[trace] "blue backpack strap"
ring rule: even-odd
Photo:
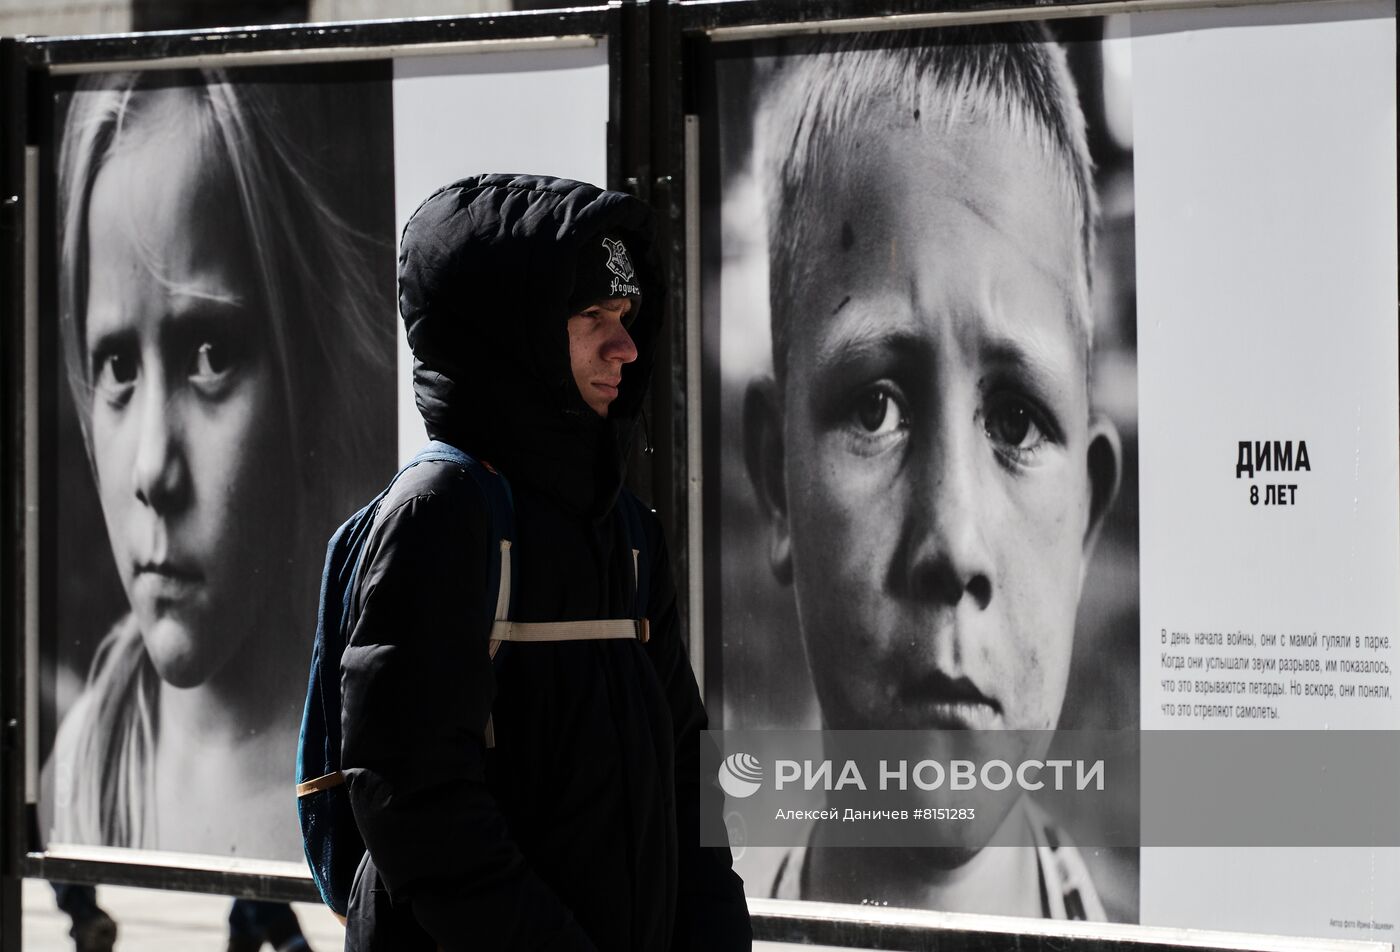
[[[368,534],[379,504],[387,492],[387,488],[338,529],[330,541],[323,573],[322,593],[341,592],[340,604],[332,607],[324,597],[318,603],[317,629],[326,633],[327,643],[315,645],[315,651],[324,650],[335,659],[335,678],[326,677],[314,690],[308,690],[308,704],[314,692],[322,708],[326,731],[323,754],[324,762],[335,762],[338,766],[340,748],[339,659],[348,640],[347,624],[352,593],[358,577]],[[335,636],[326,627],[326,610],[336,607],[340,608],[340,615],[335,621]],[[320,658],[313,658],[313,683],[320,666]],[[299,777],[304,775],[300,761],[302,752],[299,747]],[[356,553],[353,561],[346,558],[349,553]],[[334,692],[333,698],[327,696],[327,692]]]
[[[513,495],[508,480],[487,462],[478,460],[448,443],[434,440],[429,442],[408,465],[426,461],[443,461],[455,463],[468,473],[481,491],[487,508],[490,536],[488,592],[498,591],[503,574],[509,573],[510,544],[515,536]],[[489,631],[498,614],[495,601],[487,599],[483,630]],[[514,597],[512,587],[509,605],[504,606],[506,619],[513,617]]]
[[[617,507],[622,522],[626,544],[633,554],[635,588],[634,593],[633,618],[647,618],[650,586],[649,546],[644,527],[643,504],[634,494],[624,487],[619,493]]]

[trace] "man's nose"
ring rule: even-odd
[[[984,512],[990,474],[982,473],[983,459],[974,421],[960,425],[952,420],[943,420],[922,447],[917,447],[913,461],[915,467],[906,581],[910,597],[951,607],[968,597],[976,608],[985,611],[994,597],[993,565],[986,534],[988,528]]]
[[[628,331],[620,322],[612,329],[602,348],[602,356],[609,361],[617,361],[623,364],[634,362],[638,356],[638,352],[634,342]]]
[[[186,489],[187,481],[178,413],[164,388],[158,384],[143,388],[136,433],[137,443],[133,464],[133,483],[136,496],[144,504],[154,510],[167,511],[175,507]]]

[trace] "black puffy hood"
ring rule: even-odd
[[[432,438],[444,440],[499,468],[510,480],[523,482],[558,499],[569,510],[601,517],[610,510],[622,482],[626,456],[650,378],[661,321],[663,296],[654,262],[649,208],[636,198],[574,181],[538,176],[492,174],[469,177],[440,189],[422,203],[403,229],[398,268],[400,311],[414,358],[413,381],[416,402]],[[624,240],[642,290],[641,306],[629,328],[638,352],[637,360],[623,367],[621,387],[604,420],[586,405],[574,382],[569,359],[567,323],[580,249],[606,235]]]

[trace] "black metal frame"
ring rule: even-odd
[[[615,29],[618,8],[599,5],[558,10],[328,24],[233,27],[204,30],[122,34],[84,37],[23,38],[17,43],[25,69],[40,70],[61,66],[91,66],[95,64],[151,62],[179,57],[302,51],[331,51],[491,40],[531,39],[565,35],[609,36]]]
[[[1232,933],[1131,925],[1066,922],[856,906],[749,899],[755,937],[774,942],[896,952],[1004,952],[1010,948],[1022,952],[1182,952],[1221,952],[1247,950],[1270,952],[1308,948],[1318,951],[1343,948],[1351,952],[1385,952],[1391,945]]]
[[[839,29],[900,28],[899,17],[967,15],[979,19],[1035,19],[1053,16],[1102,14],[1102,0],[933,0],[807,0],[799,5],[780,0],[749,0],[745,2],[730,0],[676,0],[673,6],[676,28],[685,34],[696,35],[715,30],[739,27],[772,27],[779,32],[792,33],[841,25]],[[1155,4],[1129,1],[1121,4],[1115,3],[1113,12],[1131,12],[1134,7],[1146,8]],[[1200,0],[1180,0],[1178,6],[1207,5]],[[1236,4],[1274,2],[1279,0],[1237,0]],[[851,24],[855,21],[888,20],[883,24]]]
[[[23,628],[24,598],[22,567],[24,558],[23,460],[24,296],[24,149],[27,112],[23,68],[14,40],[0,39],[0,85],[4,123],[0,136],[0,288],[0,430],[0,606],[0,847],[0,949],[18,949],[21,935],[21,879],[24,874],[25,790],[25,689]]]
[[[686,302],[699,288],[687,288],[687,175],[684,133],[687,116],[700,112],[698,81],[716,30],[763,27],[790,33],[831,28],[838,20],[864,28],[899,28],[911,18],[1025,19],[1101,14],[1094,0],[776,0],[615,0],[610,7],[330,25],[271,26],[94,37],[0,40],[3,127],[0,138],[0,403],[0,820],[0,951],[19,950],[21,877],[144,886],[274,899],[316,900],[309,878],[29,853],[33,833],[25,802],[25,553],[24,440],[24,162],[26,145],[38,144],[43,98],[54,70],[180,58],[315,50],[333,54],[426,44],[587,34],[608,38],[610,75],[607,182],[647,200],[657,212],[658,246],[666,276],[671,333],[662,341],[650,407],[652,457],[633,469],[640,490],[655,502],[670,539],[682,617],[688,616],[690,576],[688,503],[693,474],[689,470]],[[980,925],[975,917],[900,922],[811,904],[754,901],[755,933],[761,939],[891,949],[969,948],[1104,949],[1130,944],[1179,949],[1179,936],[1118,927],[1099,936],[1029,919],[1011,929]],[[708,644],[705,672],[711,712],[720,713],[718,645]],[[1154,6],[1153,0],[1128,0],[1115,6],[1118,13]],[[1221,936],[1218,948],[1270,947],[1268,941],[1226,943]]]
[[[25,148],[51,143],[46,103],[57,73],[110,68],[170,68],[172,60],[215,57],[218,64],[272,63],[306,59],[372,59],[404,54],[416,46],[590,35],[608,42],[610,117],[607,133],[607,176],[610,187],[627,188],[622,169],[635,165],[623,144],[645,142],[646,129],[623,103],[627,77],[636,71],[634,45],[623,38],[637,15],[617,4],[563,10],[327,25],[268,26],[71,38],[21,38],[0,40],[4,124],[0,139],[0,331],[0,499],[4,546],[0,551],[0,923],[0,950],[19,949],[21,880],[27,877],[73,882],[143,886],[268,899],[320,901],[309,876],[269,874],[175,862],[133,854],[131,861],[76,849],[51,853],[41,849],[32,809],[26,802],[26,571],[25,531],[26,509],[24,466],[26,253],[48,257],[42,236],[37,249],[25,248]]]

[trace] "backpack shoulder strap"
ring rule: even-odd
[[[489,581],[497,590],[496,604],[486,606],[490,616],[483,618],[485,629],[497,620],[509,618],[513,607],[511,592],[511,546],[515,531],[513,495],[508,480],[487,462],[478,460],[458,448],[444,442],[435,440],[428,443],[407,466],[427,461],[453,462],[468,474],[481,492],[487,511],[490,536]]]
[[[451,462],[464,470],[480,490],[487,509],[489,531],[488,548],[488,584],[497,590],[495,603],[484,603],[480,630],[490,630],[488,650],[493,662],[503,639],[496,636],[498,627],[509,622],[513,609],[513,596],[511,582],[512,541],[515,534],[513,495],[508,480],[487,462],[478,460],[454,446],[435,439],[422,449],[408,465],[429,461]],[[483,732],[487,748],[495,746],[494,719],[489,716]]]

